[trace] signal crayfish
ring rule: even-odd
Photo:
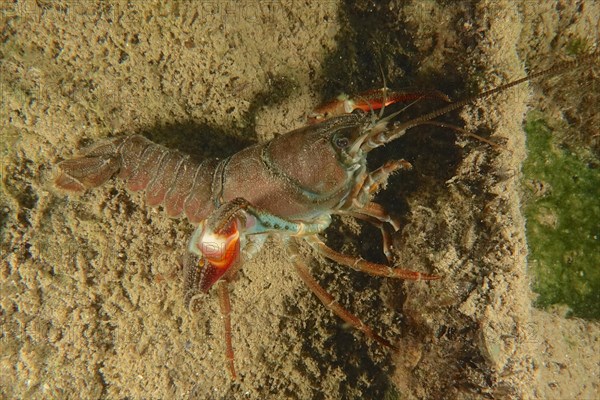
[[[189,305],[199,291],[206,292],[219,281],[218,290],[225,327],[225,337],[228,366],[232,379],[236,378],[231,332],[229,284],[246,260],[258,252],[267,238],[276,235],[283,238],[291,262],[302,280],[324,305],[350,325],[384,346],[397,349],[390,341],[381,336],[341,305],[312,277],[299,251],[300,240],[307,242],[317,253],[337,263],[372,275],[409,280],[438,280],[441,276],[398,268],[343,254],[327,246],[319,236],[331,223],[333,214],[351,216],[371,223],[380,229],[383,239],[383,251],[390,262],[391,258],[390,228],[397,232],[399,224],[372,198],[394,172],[412,168],[406,160],[392,160],[372,172],[367,170],[367,156],[371,150],[385,145],[403,135],[409,129],[424,124],[449,126],[434,119],[482,98],[486,98],[536,77],[556,73],[576,66],[586,60],[595,59],[598,55],[592,54],[579,60],[560,63],[553,67],[492,89],[462,101],[453,102],[437,91],[409,92],[390,92],[386,89],[366,92],[351,102],[346,98],[334,101],[315,111],[308,126],[280,135],[268,142],[251,146],[223,160],[212,159],[197,163],[188,156],[154,143],[140,135],[114,138],[93,147],[79,157],[58,163],[57,187],[68,192],[79,193],[102,184],[114,176],[124,180],[128,189],[134,192],[144,190],[147,204],[151,206],[162,205],[168,217],[185,216],[196,228],[189,242],[184,264],[185,302]],[[400,111],[383,117],[383,109],[391,103],[418,100],[423,98],[437,98],[450,102],[441,108],[405,122],[394,122]]]

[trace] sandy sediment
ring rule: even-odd
[[[526,262],[525,222],[520,210],[520,166],[526,155],[522,120],[536,85],[524,86],[466,108],[457,122],[500,142],[506,151],[452,135],[422,143],[416,135],[403,139],[384,156],[411,158],[416,170],[391,182],[380,202],[393,210],[398,202],[404,227],[394,237],[398,264],[444,276],[434,283],[402,283],[373,278],[319,260],[312,263],[315,274],[348,307],[385,336],[399,343],[401,351],[395,355],[341,325],[301,284],[278,241],[269,241],[262,252],[247,264],[232,290],[235,353],[240,382],[231,383],[225,368],[221,321],[216,295],[207,295],[198,314],[189,314],[183,305],[180,259],[193,228],[185,221],[167,219],[159,210],[145,207],[142,195],[128,192],[116,181],[78,197],[64,196],[51,187],[52,166],[87,144],[118,135],[140,133],[166,146],[204,157],[225,157],[244,147],[304,124],[305,113],[319,101],[323,82],[337,79],[322,68],[338,48],[369,48],[371,42],[348,35],[347,27],[373,17],[409,41],[405,48],[422,56],[411,64],[416,76],[446,76],[458,94],[465,95],[469,88],[485,89],[523,75],[526,65],[542,64],[536,56],[561,51],[555,33],[595,32],[589,40],[597,44],[598,9],[569,2],[559,10],[548,5],[541,14],[529,2],[489,1],[453,4],[391,2],[386,8],[358,4],[352,7],[337,3],[259,2],[241,6],[231,2],[179,2],[171,4],[56,2],[42,7],[31,1],[2,7],[2,99],[1,282],[2,357],[0,390],[4,398],[332,398],[379,398],[386,392],[398,392],[402,398],[592,398],[598,396],[599,325],[532,309]],[[371,243],[357,224],[343,219],[327,238],[346,251],[370,251]],[[393,61],[384,65],[391,78],[400,78],[406,67],[394,63],[404,59],[399,49],[387,51]],[[341,60],[340,71],[352,70],[352,61]]]

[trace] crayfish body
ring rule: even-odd
[[[387,137],[380,135],[388,129],[391,118],[376,120],[366,113],[339,116],[283,134],[269,142],[252,146],[222,160],[209,160],[197,164],[187,156],[154,143],[139,135],[112,139],[88,150],[83,156],[60,162],[55,185],[65,191],[78,192],[101,185],[113,176],[123,179],[128,189],[134,191],[144,190],[147,203],[152,206],[162,205],[167,215],[173,217],[183,214],[197,227],[189,243],[185,266],[185,299],[188,304],[198,291],[206,292],[218,281],[229,282],[245,260],[258,251],[268,236],[275,235],[282,236],[296,268],[309,287],[325,304],[346,321],[372,338],[389,347],[394,347],[334,301],[332,297],[312,278],[298,253],[296,240],[304,239],[321,254],[339,263],[376,275],[407,279],[437,279],[437,276],[395,268],[339,253],[326,246],[318,235],[329,226],[332,214],[352,215],[370,221],[381,228],[386,254],[391,254],[388,225],[397,230],[398,224],[377,204],[370,199],[394,171],[411,166],[405,160],[393,161],[372,172],[366,170],[367,151],[386,143]],[[219,290],[222,296],[228,295],[226,290]],[[235,374],[231,360],[231,373]]]
[[[367,221],[379,228],[383,237],[383,251],[391,259],[391,230],[399,230],[399,224],[378,204],[372,201],[374,194],[385,185],[390,175],[399,170],[412,168],[405,160],[392,160],[373,171],[367,171],[367,156],[370,151],[402,136],[408,129],[425,124],[443,125],[432,120],[474,101],[503,91],[535,77],[554,73],[579,65],[580,60],[562,63],[549,69],[509,83],[465,100],[449,104],[437,110],[406,122],[392,122],[398,113],[381,118],[371,111],[389,104],[387,90],[370,91],[357,98],[367,99],[367,106],[359,102],[326,105],[315,113],[318,121],[330,114],[368,107],[370,111],[339,115],[281,135],[268,142],[251,146],[223,160],[212,159],[198,163],[178,151],[170,150],[139,135],[114,138],[85,151],[82,156],[59,163],[55,186],[68,192],[79,193],[102,184],[114,176],[124,180],[128,189],[134,192],[144,190],[147,204],[151,206],[162,205],[168,217],[177,217],[183,215],[197,227],[190,241],[184,268],[185,278],[185,300],[189,305],[197,292],[207,292],[215,283],[220,282],[219,292],[222,313],[225,317],[225,335],[230,374],[235,378],[231,337],[230,307],[227,283],[232,280],[245,260],[257,252],[270,235],[283,238],[290,259],[300,277],[324,305],[352,326],[387,347],[396,348],[339,304],[311,275],[297,248],[302,240],[309,244],[317,253],[340,264],[373,275],[399,279],[436,280],[438,276],[370,262],[361,258],[343,254],[328,247],[319,236],[330,224],[332,214],[347,215]],[[437,91],[424,91],[411,94],[397,92],[392,102],[432,97],[449,100]],[[585,58],[595,60],[598,55],[589,55]]]

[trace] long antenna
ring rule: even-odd
[[[401,124],[394,126],[393,129],[381,134],[385,136],[377,141],[381,140],[380,144],[386,143],[394,139],[397,135],[401,135],[406,130],[424,123],[443,115],[472,103],[480,99],[489,97],[525,82],[535,79],[541,76],[551,75],[555,75],[568,69],[576,67],[598,58],[600,54],[599,52],[594,52],[574,60],[561,62],[541,71],[533,73],[514,81],[510,82],[460,101],[449,104],[446,106],[423,115]]]

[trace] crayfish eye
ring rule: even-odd
[[[350,142],[350,141],[347,137],[341,136],[336,136],[338,137],[334,137],[333,142],[336,147],[340,149],[344,149],[349,146]]]

